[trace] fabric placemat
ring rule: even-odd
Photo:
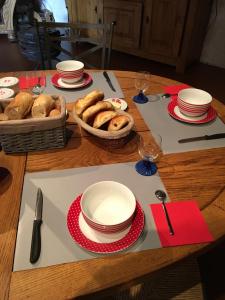
[[[99,89],[104,92],[105,98],[124,98],[124,95],[122,91],[118,81],[116,77],[112,71],[107,71],[107,72],[116,91],[115,93],[109,86],[104,76],[103,77],[103,72],[90,72],[90,73],[92,77],[92,83],[89,85],[82,88],[74,89],[64,89],[58,88],[53,85],[51,81],[51,76],[47,76],[46,79],[46,87],[44,91],[45,93],[52,94],[59,94],[65,97],[67,103],[74,102],[76,99],[81,98],[92,91],[96,89]],[[89,72],[87,69],[87,73]]]
[[[106,180],[114,180],[126,185],[132,190],[145,213],[145,228],[139,240],[131,247],[124,252],[134,252],[147,249],[160,248],[161,246],[153,218],[149,208],[149,203],[158,203],[154,193],[158,189],[166,190],[158,174],[148,177],[142,176],[137,173],[135,169],[135,163],[121,163],[114,164],[53,171],[37,172],[25,174],[17,238],[13,270],[16,271],[49,266],[51,265],[99,257],[99,254],[92,253],[83,249],[74,242],[67,228],[67,214],[71,204],[84,190],[88,186],[96,182]],[[38,187],[42,188],[43,196],[43,223],[41,226],[42,248],[39,260],[33,266],[29,261],[33,222],[35,214],[36,197]]]
[[[180,202],[171,202],[166,204],[168,213],[170,217],[171,222],[175,235],[170,235],[164,212],[162,205],[158,204],[152,204],[150,205],[157,229],[162,246],[164,247],[198,243],[211,242],[213,241],[213,237],[208,228],[197,204],[196,201],[184,201]]]
[[[177,153],[191,151],[221,147],[225,147],[225,139],[203,140],[203,141],[184,143],[180,144],[177,140],[181,139],[199,136],[225,132],[225,125],[218,117],[213,121],[208,123],[202,124],[194,124],[184,123],[176,120],[169,115],[167,108],[168,104],[170,100],[164,98],[159,95],[148,95],[149,102],[142,104],[136,104],[145,122],[152,132],[156,132],[160,134],[162,138],[162,149],[164,154],[173,153]]]

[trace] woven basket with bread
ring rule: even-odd
[[[84,129],[91,134],[95,136],[104,144],[104,141],[108,145],[115,146],[119,146],[126,143],[134,125],[133,117],[129,114],[123,111],[119,110],[115,110],[113,106],[110,102],[104,101],[104,93],[98,90],[94,90],[83,98],[76,101],[73,108],[73,116],[76,122]]]
[[[5,100],[0,103],[0,139],[1,145],[5,153],[13,153],[34,151],[64,147],[66,142],[66,116],[65,101],[61,96],[42,94],[38,96],[33,96],[30,94],[25,92],[21,92],[16,95],[14,99]]]

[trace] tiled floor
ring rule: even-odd
[[[188,68],[184,74],[177,74],[174,67],[169,66],[155,62],[114,51],[112,52],[111,69],[130,70],[134,71],[145,70],[157,75],[167,77],[192,85],[192,86],[206,90],[219,100],[225,103],[225,69],[223,69],[198,63]],[[205,289],[205,299],[209,300],[214,299],[225,299],[225,242],[222,242],[217,248],[206,254],[199,259],[199,264],[202,277],[202,282]],[[0,35],[0,72],[27,70],[32,70],[36,67],[36,63],[28,61],[27,59],[23,57],[17,43],[10,43],[5,35]]]

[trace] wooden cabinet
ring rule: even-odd
[[[113,47],[120,49],[121,47],[130,48],[139,48],[140,44],[141,23],[142,19],[142,3],[134,2],[130,2],[117,0],[111,1],[113,0],[105,0],[103,10],[103,18],[105,22],[115,22],[115,25],[113,37]]]
[[[108,23],[115,21],[113,40],[113,48],[120,51],[175,66],[178,72],[183,72],[186,66],[199,59],[211,9],[212,0],[75,0],[66,0],[76,6],[70,8],[69,16],[75,14],[71,21],[80,21],[94,23],[103,22]]]

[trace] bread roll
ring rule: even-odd
[[[106,110],[113,110],[113,106],[110,102],[104,101],[100,101],[93,105],[88,108],[83,112],[82,117],[83,121],[87,123],[92,119],[93,119],[95,115],[101,111]]]
[[[84,98],[77,100],[74,106],[75,111],[78,116],[81,116],[82,112],[90,106],[95,104],[98,101],[100,101],[104,99],[104,93],[98,90],[95,90],[85,96]]]
[[[117,113],[114,111],[104,111],[99,113],[98,113],[94,120],[93,126],[94,128],[98,128],[102,126],[104,124],[110,120],[114,117],[115,117]]]
[[[42,94],[40,96],[35,99],[32,109],[32,117],[35,118],[42,118],[47,117],[50,112],[55,106],[55,102],[50,95]]]
[[[129,118],[126,116],[122,115],[118,115],[111,119],[110,123],[109,121],[108,131],[117,131],[119,130],[129,123]]]
[[[19,119],[23,119],[30,111],[34,101],[31,94],[30,94],[26,92],[21,92],[16,95],[16,96],[9,104],[5,109],[4,113],[8,116],[9,119],[14,120]]]
[[[50,111],[49,116],[49,117],[53,117],[58,116],[61,114],[59,110],[58,109],[54,109]]]
[[[9,120],[8,116],[6,114],[2,113],[0,113],[0,121],[5,121]]]

